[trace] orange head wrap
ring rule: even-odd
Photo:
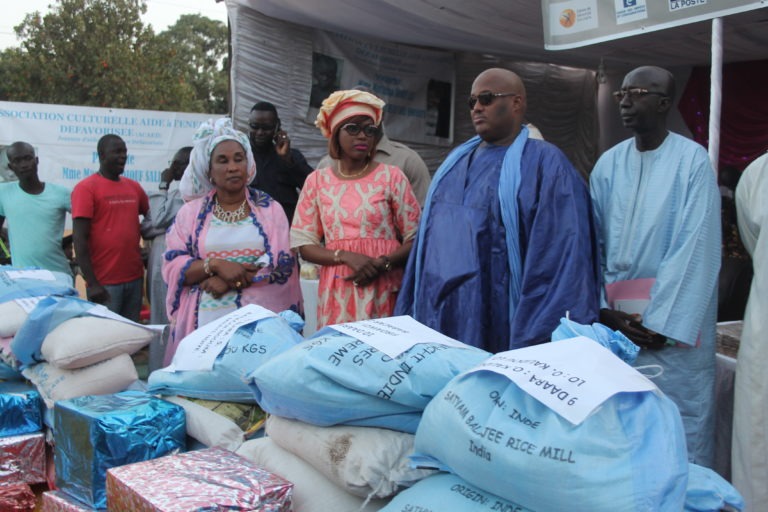
[[[315,124],[321,131],[322,135],[327,138],[331,137],[337,127],[344,121],[352,117],[360,115],[371,117],[376,125],[380,124],[385,103],[373,94],[358,90],[341,90],[333,93],[323,101],[316,119]]]

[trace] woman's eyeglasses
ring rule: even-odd
[[[347,123],[341,127],[346,133],[352,136],[356,136],[362,131],[366,137],[374,137],[378,135],[380,131],[379,127],[375,125],[368,125],[362,126],[358,124],[354,123]]]
[[[520,95],[516,93],[498,93],[484,92],[475,96],[473,95],[469,96],[467,102],[470,109],[474,109],[475,105],[479,102],[483,106],[487,106],[491,104],[497,97],[518,96]]]
[[[644,88],[627,88],[612,92],[612,95],[617,103],[620,103],[626,95],[630,101],[634,102],[639,100],[643,97],[647,95],[657,95],[668,99],[668,95],[660,92],[650,91]]]

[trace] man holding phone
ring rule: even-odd
[[[275,105],[263,101],[255,104],[249,113],[249,138],[257,169],[256,177],[250,185],[267,193],[282,205],[290,224],[297,204],[299,193],[304,184],[306,178],[313,170],[300,151],[291,148],[290,139],[285,131],[280,128],[280,122]]]

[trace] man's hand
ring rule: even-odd
[[[275,149],[278,155],[289,164],[292,164],[292,159],[290,149],[290,140],[286,132],[280,129],[275,135]]]
[[[86,291],[87,299],[91,302],[99,304],[107,304],[110,300],[110,295],[108,291],[104,286],[99,283],[97,283],[90,286],[86,287]]]
[[[161,172],[159,188],[162,190],[168,189],[168,187],[174,179],[173,172],[170,167],[165,169]]]
[[[600,322],[610,328],[621,332],[626,335],[629,339],[642,348],[654,349],[661,348],[666,344],[666,337],[649,330],[640,323],[640,315],[633,315],[620,311],[609,309],[600,309]]]

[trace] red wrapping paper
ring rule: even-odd
[[[210,448],[112,468],[107,471],[106,491],[108,510],[116,512],[191,512],[201,508],[237,511],[292,512],[292,483],[227,450],[216,448]]]
[[[0,510],[4,512],[28,512],[35,509],[36,502],[36,496],[27,483],[15,483],[0,485]]]
[[[61,491],[49,491],[42,494],[42,501],[41,512],[91,512],[94,510],[87,507],[65,493]]]
[[[21,483],[33,484],[46,482],[46,445],[44,433],[36,433],[5,437],[0,437],[0,484]]]

